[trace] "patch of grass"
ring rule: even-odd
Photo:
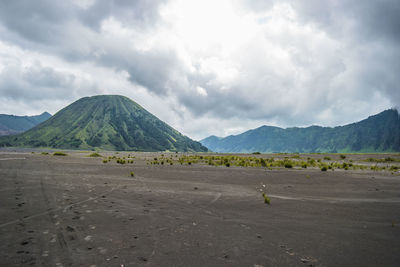
[[[135,175],[133,171],[131,171],[130,174],[131,177],[134,177]]]
[[[100,155],[100,154],[95,152],[95,153],[90,154],[89,157],[102,157],[102,155]]]
[[[327,161],[331,160],[331,158],[327,156],[326,156],[322,159],[327,160],[329,160]]]
[[[345,159],[346,157],[346,155],[341,154],[340,157],[341,159]]]
[[[49,155],[49,153],[47,152],[41,152],[42,155]]]
[[[400,159],[393,158],[389,157],[387,157],[383,159],[371,158],[369,158],[365,161],[370,162],[384,163],[391,162],[400,162]]]
[[[103,159],[103,163],[108,163],[108,160],[107,159]]]
[[[54,152],[53,155],[56,156],[67,156],[67,154],[62,152]]]

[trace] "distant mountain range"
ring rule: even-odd
[[[71,149],[91,149],[98,148],[108,150],[153,151],[207,151],[207,148],[183,135],[147,111],[142,107],[127,97],[115,95],[102,95],[82,98],[66,107],[43,123],[19,135],[0,137],[0,146],[45,147]]]
[[[48,112],[44,112],[44,113],[34,116],[19,116],[3,114],[0,114],[0,136],[11,135],[13,135],[21,133],[30,129],[46,120],[50,118],[52,116]]]
[[[400,117],[398,111],[394,109],[389,109],[359,122],[343,126],[333,127],[327,127],[313,126],[305,128],[299,128],[297,127],[284,129],[279,127],[263,126],[256,129],[250,130],[238,135],[232,135],[224,138],[213,136],[208,137],[200,141],[205,146],[212,151],[217,152],[247,153],[254,152],[270,153],[273,152],[297,152],[301,153],[314,152],[329,152],[333,153],[360,152],[400,152]]]

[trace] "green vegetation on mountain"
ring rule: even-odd
[[[289,128],[285,129],[277,127],[265,126],[236,135],[229,136],[224,138],[213,136],[208,137],[200,141],[201,143],[212,151],[221,152],[249,153],[257,151],[265,153],[280,152],[297,152],[301,153],[316,152],[346,153],[353,152],[400,152],[400,117],[397,110],[390,109],[356,123],[332,128],[328,127],[313,126],[305,128]]]
[[[46,120],[50,118],[52,116],[47,112],[42,113],[42,114],[34,116],[19,116],[3,114],[0,114],[0,136],[8,135],[12,135],[16,134],[21,133],[30,129]]]
[[[92,149],[96,148],[108,150],[156,151],[207,151],[207,148],[183,135],[150,113],[133,101],[126,97],[114,95],[103,95],[83,98],[71,104],[60,111],[48,120],[34,128],[20,135],[5,137],[0,138],[0,146],[46,147],[72,149]]]

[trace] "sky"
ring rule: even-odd
[[[317,0],[270,0],[201,0],[77,0],[65,1],[43,0],[1,0],[0,5],[0,114],[33,115],[47,111],[53,114],[81,97],[104,94],[117,94],[127,96],[182,133],[196,140],[212,135],[223,136],[235,134],[264,125],[285,127],[317,125],[334,126],[355,122],[390,108],[399,108],[400,102],[400,0],[390,0]]]

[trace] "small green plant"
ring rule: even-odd
[[[43,152],[40,154],[45,155],[49,155],[49,153],[47,152]]]
[[[100,155],[100,154],[95,152],[95,153],[90,154],[89,157],[102,157],[102,155]]]
[[[224,165],[226,165],[226,167],[230,167],[230,163],[228,162]]]
[[[252,154],[256,155],[260,155],[262,153],[258,152],[253,152]]]
[[[269,197],[264,193],[262,193],[262,195],[264,199],[264,203],[270,205],[271,201]]]
[[[108,160],[107,159],[103,159],[103,163],[108,163]]]
[[[347,157],[345,155],[341,154],[340,157],[341,159],[345,159]]]
[[[326,157],[325,155],[324,160],[329,160],[327,161],[331,160],[331,158],[327,156]]]
[[[131,177],[134,177],[135,175],[133,171],[131,171],[130,174]]]
[[[56,156],[67,156],[67,154],[62,152],[54,152],[53,155]]]
[[[327,167],[325,166],[324,165],[321,169],[321,171],[327,171]]]

